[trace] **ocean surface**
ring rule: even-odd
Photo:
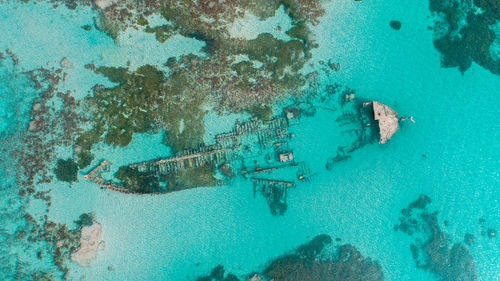
[[[342,110],[319,110],[314,117],[304,118],[289,128],[295,135],[290,144],[298,161],[305,161],[315,174],[310,182],[299,184],[287,194],[288,209],[283,216],[272,216],[263,196],[254,196],[251,182],[238,177],[231,185],[198,188],[162,195],[134,196],[102,190],[92,182],[82,178],[87,170],[79,172],[78,181],[70,185],[56,181],[36,186],[41,190],[52,190],[48,215],[52,221],[70,224],[83,212],[93,212],[103,227],[103,240],[107,244],[88,268],[70,264],[70,280],[137,280],[190,280],[207,273],[218,264],[223,264],[228,271],[240,276],[263,269],[267,262],[294,249],[319,234],[325,233],[355,246],[364,255],[378,261],[387,280],[437,280],[434,275],[416,267],[409,246],[413,239],[393,229],[403,208],[425,193],[433,200],[429,208],[438,211],[438,220],[454,242],[461,241],[467,232],[475,235],[475,243],[469,247],[477,268],[479,280],[500,280],[500,248],[497,240],[480,235],[479,219],[483,218],[489,227],[500,230],[500,78],[475,64],[463,74],[455,68],[440,68],[440,56],[432,43],[432,21],[426,1],[357,1],[337,0],[326,4],[326,14],[312,30],[319,47],[313,51],[312,63],[307,70],[319,70],[319,85],[339,83],[355,90],[356,97],[378,101],[390,106],[402,116],[414,116],[415,123],[405,122],[387,145],[368,144],[353,152],[349,160],[337,163],[331,171],[325,169],[326,159],[336,155],[337,147],[351,144],[355,139],[335,122]],[[199,52],[203,42],[177,36],[162,44],[157,42],[153,35],[131,31],[121,35],[117,43],[98,30],[84,31],[80,26],[93,23],[94,11],[84,8],[71,11],[62,6],[54,10],[49,4],[24,4],[8,1],[0,4],[0,50],[10,49],[20,59],[16,67],[5,61],[0,65],[0,143],[2,147],[0,207],[3,227],[0,236],[3,260],[9,260],[25,246],[5,236],[21,220],[17,214],[19,209],[42,216],[48,210],[35,200],[27,201],[18,197],[14,185],[15,169],[9,151],[28,127],[30,106],[38,94],[22,73],[39,67],[57,66],[65,56],[74,64],[60,88],[66,90],[71,89],[78,99],[84,97],[96,83],[112,85],[84,68],[85,64],[124,66],[129,61],[132,68],[147,64],[161,65],[166,57]],[[135,135],[131,144],[123,149],[98,144],[94,149],[95,163],[102,159],[110,160],[115,168],[125,164],[171,155],[170,150],[161,144],[162,135]],[[209,142],[215,134],[232,128],[235,120],[249,118],[244,115],[219,116],[212,112],[205,117],[206,128],[205,139]],[[327,73],[321,70],[320,62],[330,59],[341,64],[341,70]],[[402,28],[397,31],[389,27],[390,20],[401,20]],[[282,10],[268,24],[274,24],[284,17]],[[243,28],[245,38],[253,37],[252,32]],[[275,107],[277,113],[288,101],[284,101]],[[61,148],[60,158],[68,157],[68,153]]]

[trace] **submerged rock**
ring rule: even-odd
[[[264,271],[264,276],[269,280],[281,281],[298,280],[304,281],[311,280],[332,280],[330,281],[353,280],[378,281],[384,280],[384,276],[380,266],[376,261],[363,257],[359,251],[352,245],[343,245],[337,248],[335,255],[329,259],[323,251],[323,247],[332,242],[331,236],[323,234],[317,236],[310,242],[301,246],[294,253],[279,258],[273,261]]]
[[[406,208],[402,210],[402,216],[399,218],[400,224],[394,228],[414,237],[414,241],[410,246],[410,250],[418,268],[423,269],[435,275],[440,281],[473,281],[478,280],[477,272],[473,258],[468,248],[463,243],[452,243],[450,236],[441,230],[437,216],[437,212],[428,212],[427,207],[430,201],[427,196],[423,195],[418,200],[413,202]],[[464,237],[465,243],[473,243],[473,237],[469,234]]]
[[[402,25],[400,21],[395,20],[391,20],[393,21],[390,21],[390,27],[394,29],[395,30],[400,30]]]
[[[283,281],[297,280],[306,281],[327,280],[332,281],[357,280],[372,281],[379,281],[384,280],[383,273],[379,264],[369,258],[364,258],[356,248],[350,245],[342,245],[338,250],[336,259],[302,258],[296,255],[291,255],[280,258],[274,261],[263,273],[268,280]]]
[[[55,173],[57,179],[61,181],[70,182],[70,183],[76,181],[77,179],[78,165],[71,159],[63,160],[65,159],[58,159],[56,166],[54,169],[54,175]]]
[[[212,271],[210,275],[198,277],[195,281],[240,281],[240,279],[236,276],[230,273],[226,275],[224,267],[221,265],[217,265]]]
[[[291,253],[272,260],[267,268],[261,273],[254,272],[250,274],[243,280],[252,281],[270,280],[277,281],[355,281],[381,281],[385,279],[380,265],[372,259],[363,257],[359,251],[352,245],[343,245],[336,248],[336,251],[332,253],[324,251],[325,246],[332,243],[332,238],[326,234],[322,234],[317,236],[307,243],[299,247]],[[239,280],[234,274],[225,274],[223,266],[219,265],[213,269],[210,275],[202,276],[195,280],[200,281],[235,281]]]
[[[102,233],[102,225],[94,221],[92,225],[83,227],[81,229],[80,247],[77,252],[73,253],[71,256],[71,260],[77,262],[80,266],[85,267],[89,267],[91,262],[96,256],[98,251],[104,249],[104,241],[100,240]]]
[[[260,281],[262,280],[259,274],[257,274],[253,275],[250,279],[247,280],[250,281]]]
[[[496,55],[491,50],[498,39],[493,27],[500,18],[500,5],[498,0],[451,1],[433,0],[429,0],[429,8],[436,19],[434,27],[434,46],[441,54],[441,67],[458,67],[462,74],[470,68],[474,62],[488,70],[494,74],[500,75],[500,61]]]

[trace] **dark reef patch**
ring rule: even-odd
[[[430,0],[430,10],[444,22],[440,28],[437,23],[434,28],[437,35],[434,41],[434,46],[442,55],[441,63],[443,67],[457,67],[463,73],[475,62],[495,74],[500,75],[500,60],[496,60],[491,56],[490,47],[495,40],[496,34],[491,28],[500,18],[500,2],[496,0],[479,0],[469,1],[453,0],[449,1],[435,0]],[[476,12],[480,9],[481,13]]]
[[[93,145],[102,140],[108,144],[116,146],[126,146],[131,142],[134,133],[153,133],[165,128],[165,144],[169,145],[175,152],[197,147],[201,144],[204,131],[203,119],[205,111],[200,108],[208,95],[208,88],[202,88],[194,85],[193,80],[186,69],[179,68],[172,71],[168,77],[154,66],[145,65],[132,72],[125,68],[103,67],[98,68],[97,72],[103,74],[111,81],[120,84],[112,88],[95,87],[93,98],[86,99],[87,105],[93,117],[91,125],[92,129],[81,134],[76,142],[78,150],[89,152]]]
[[[400,223],[394,228],[416,238],[410,247],[414,261],[415,260],[417,267],[430,272],[437,276],[441,281],[471,281],[478,280],[475,264],[469,249],[463,244],[458,242],[453,244],[450,237],[440,229],[437,217],[437,212],[429,212],[427,206],[431,202],[429,197],[425,195],[421,195],[417,200],[413,202],[406,208],[401,211],[402,215],[399,219]]]
[[[86,31],[91,31],[92,30],[92,26],[87,24],[88,25],[85,25],[81,26],[82,29]]]
[[[93,224],[94,216],[92,213],[84,213],[80,215],[78,220],[75,221],[75,225],[76,224],[78,229],[80,229],[83,227],[90,226]]]
[[[94,158],[93,154],[88,151],[82,151],[76,155],[78,160],[77,162],[80,169],[83,169],[89,166]]]
[[[332,259],[323,257],[319,255],[303,256],[298,252],[293,254],[282,257],[274,261],[265,269],[263,274],[268,280],[283,281],[314,281],[318,280],[333,281],[355,280],[372,281],[376,281],[385,280],[380,266],[377,262],[365,257],[351,245],[343,245],[337,248],[336,258]],[[301,247],[303,250],[304,247],[312,249],[305,252],[310,254],[318,247],[314,241]]]
[[[471,245],[474,243],[474,236],[471,234],[470,233],[466,233],[464,236],[464,243],[470,246]]]
[[[206,276],[202,276],[197,278],[196,281],[239,281],[238,277],[230,273],[226,275],[225,274],[225,270],[223,266],[221,265],[217,265],[212,271],[210,275]]]
[[[54,170],[55,175],[58,180],[68,182],[73,182],[77,180],[78,164],[76,163],[71,159],[63,160],[64,159],[59,159]]]
[[[161,26],[151,27],[147,26],[144,30],[146,33],[150,33],[155,34],[155,37],[158,42],[163,43],[164,43],[175,34],[176,31],[175,28],[170,25],[163,25]]]
[[[96,73],[104,75],[107,78],[112,82],[121,84],[127,82],[128,78],[129,79],[130,75],[127,68],[121,67],[110,67],[102,66],[98,68],[97,67]]]
[[[274,260],[265,268],[261,274],[255,272],[249,275],[245,280],[259,281],[263,280],[286,281],[378,281],[384,280],[384,276],[381,268],[379,264],[371,259],[363,257],[359,251],[352,245],[345,245],[339,246],[333,254],[324,252],[324,248],[332,243],[332,239],[329,235],[323,234],[317,236],[307,243],[299,247],[290,254],[278,258]],[[224,278],[224,268],[220,265],[214,269],[210,275],[198,278],[197,281],[230,280],[239,280],[236,276],[229,274]]]
[[[395,30],[400,30],[402,26],[402,23],[399,21],[395,20],[391,20],[389,24],[391,25],[389,26]]]

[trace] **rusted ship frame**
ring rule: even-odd
[[[108,171],[111,164],[109,161],[103,160],[98,166],[91,170],[88,174],[84,176],[84,178],[92,181],[102,187],[103,189],[110,190],[126,194],[144,195],[149,194],[161,194],[159,193],[140,193],[132,192],[117,184],[112,181],[108,180],[104,180],[99,174],[104,171]]]
[[[187,169],[196,168],[211,163],[220,164],[218,163],[232,161],[239,157],[239,150],[241,147],[241,137],[250,134],[256,134],[259,142],[259,146],[266,146],[277,141],[280,141],[288,137],[287,131],[288,123],[285,118],[279,116],[265,123],[254,118],[248,121],[241,123],[237,122],[232,131],[215,135],[216,144],[208,146],[202,145],[197,150],[187,150],[176,156],[134,163],[129,165],[130,168],[137,168],[138,172],[152,173],[159,175],[164,175]],[[129,194],[144,194],[131,192],[110,180],[105,180],[101,177],[100,173],[108,170],[111,163],[107,161],[103,161],[95,168],[88,173],[83,178],[91,180],[102,187],[107,189]],[[258,173],[266,171],[264,170],[256,172]]]
[[[256,195],[257,191],[261,192],[264,197],[269,201],[269,200],[276,195],[276,187],[281,193],[278,198],[282,203],[286,203],[288,188],[295,186],[295,183],[290,181],[275,180],[271,179],[259,178],[250,178],[253,182],[253,186],[254,198]]]
[[[208,163],[219,163],[219,162],[231,160],[233,149],[227,148],[221,148],[205,147],[197,151],[190,150],[179,156],[147,161],[131,164],[128,166],[131,168],[137,168],[139,172],[154,173],[158,175],[164,175],[191,168],[196,168],[207,164]]]
[[[88,174],[84,176],[84,179],[89,179],[94,181],[94,179],[98,177],[98,173],[99,173],[103,171],[108,171],[109,169],[109,165],[111,165],[112,164],[108,161],[104,160],[98,166],[91,170]]]
[[[271,179],[259,178],[251,178],[252,181],[256,183],[259,183],[265,185],[270,185],[287,188],[296,186],[295,185],[295,183],[291,181],[275,180]]]
[[[255,119],[239,124],[237,123],[234,129],[230,132],[216,135],[216,144],[209,146],[202,146],[197,150],[191,150],[185,151],[180,155],[173,157],[147,161],[132,164],[128,167],[135,168],[142,172],[154,173],[158,175],[163,175],[186,169],[199,167],[209,163],[219,163],[234,160],[238,155],[238,150],[241,146],[240,138],[248,134],[258,134],[260,143],[268,142],[269,140],[284,139],[286,136],[286,120],[280,117],[271,120],[263,126],[262,122]]]
[[[251,174],[256,174],[265,173],[276,170],[281,169],[287,167],[293,166],[297,166],[299,164],[296,162],[292,161],[287,163],[279,165],[266,167],[256,167],[251,170],[245,169],[244,169],[240,172],[244,175]]]

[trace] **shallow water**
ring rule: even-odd
[[[216,265],[223,264],[229,272],[242,276],[265,267],[266,262],[291,250],[320,233],[327,233],[355,246],[359,251],[381,263],[386,280],[437,280],[430,273],[416,268],[409,246],[412,239],[393,229],[401,210],[423,193],[432,198],[431,208],[439,212],[439,223],[450,222],[443,229],[455,241],[462,241],[464,233],[472,233],[476,239],[470,248],[481,280],[499,280],[500,262],[498,239],[481,236],[478,220],[483,217],[489,227],[499,229],[500,169],[500,107],[500,78],[474,64],[463,76],[457,69],[440,68],[439,55],[433,46],[430,15],[427,2],[404,1],[396,5],[389,1],[364,2],[334,1],[327,5],[327,14],[313,30],[320,48],[314,50],[312,70],[320,69],[318,61],[331,59],[341,65],[340,71],[327,74],[320,70],[320,83],[324,85],[337,82],[355,89],[357,97],[383,102],[396,110],[402,116],[414,116],[416,123],[405,122],[390,142],[384,145],[369,144],[354,152],[349,160],[338,163],[330,172],[325,169],[325,160],[335,155],[338,146],[350,144],[356,139],[333,121],[342,111],[319,110],[313,118],[303,118],[289,129],[296,135],[291,142],[297,161],[305,161],[316,175],[311,182],[299,184],[288,193],[288,209],[284,216],[272,216],[264,198],[253,194],[251,182],[239,178],[227,186],[199,188],[158,196],[132,196],[102,190],[79,174],[79,181],[69,188],[63,183],[40,184],[39,189],[52,189],[52,204],[47,215],[54,221],[71,224],[81,213],[92,211],[103,226],[106,249],[100,252],[89,269],[71,265],[71,280],[85,275],[87,280],[188,280],[209,272]],[[157,64],[165,57],[196,51],[204,44],[192,39],[175,38],[162,45],[141,35],[121,38],[118,45],[99,31],[84,32],[79,26],[92,22],[93,12],[85,8],[75,13],[62,8],[52,11],[49,6],[1,3],[0,22],[9,28],[0,30],[0,50],[10,48],[20,59],[19,68],[27,70],[48,64],[57,65],[64,56],[76,66],[68,75],[69,87],[84,96],[94,84],[103,80],[83,68],[84,64],[94,62],[99,65],[124,65],[130,59],[132,68],[147,63]],[[98,158],[110,160],[115,166],[170,155],[170,151],[161,144],[161,135],[135,135],[132,144],[122,150],[102,145],[93,149]],[[206,118],[207,138],[230,128],[236,118],[243,120],[244,116],[219,117],[211,113]],[[2,86],[3,96],[16,95],[16,104],[30,105],[27,92]],[[2,120],[15,120],[12,116],[27,119],[25,110],[11,112],[3,108]],[[389,21],[400,20],[403,26],[398,32],[390,28]],[[45,211],[33,203],[28,206],[31,213]]]

